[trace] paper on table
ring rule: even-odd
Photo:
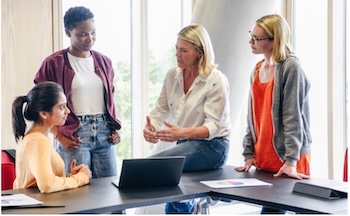
[[[5,195],[1,196],[1,205],[2,207],[13,206],[18,206],[35,205],[41,204],[44,203],[40,201],[28,196],[24,194],[13,194],[11,195]]]
[[[201,183],[206,185],[212,188],[222,188],[241,187],[260,186],[269,186],[273,184],[266,182],[253,178],[243,178],[241,179],[232,179],[216,180],[204,181],[200,181]]]

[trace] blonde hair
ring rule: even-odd
[[[198,63],[198,71],[200,75],[205,76],[206,76],[213,70],[218,66],[215,62],[215,57],[212,44],[209,35],[206,30],[202,25],[196,24],[192,24],[190,25],[185,27],[177,34],[178,38],[189,42],[193,44],[194,48],[201,54]]]
[[[277,63],[286,59],[288,55],[293,54],[294,52],[292,48],[290,43],[291,33],[290,28],[287,22],[282,16],[275,14],[271,14],[262,17],[256,21],[256,24],[263,28],[268,35],[269,38],[273,38],[274,44],[273,42],[273,47],[272,51],[271,60],[273,63]]]

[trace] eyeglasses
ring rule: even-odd
[[[248,32],[250,39],[254,41],[254,44],[256,44],[260,41],[267,40],[273,40],[273,38],[267,38],[269,37],[265,38],[256,38],[253,34],[252,36],[251,31],[249,31],[249,34]]]

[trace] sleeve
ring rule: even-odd
[[[52,65],[48,59],[45,59],[42,64],[37,73],[35,74],[34,79],[34,84],[37,84],[46,81],[52,81],[57,82],[56,76],[54,76],[55,71]]]
[[[243,139],[243,152],[242,154],[244,158],[244,160],[246,160],[254,157],[254,144],[253,129],[253,123],[252,100],[252,96],[251,87],[249,90],[248,101],[248,105],[247,122],[246,133]],[[250,88],[252,84],[254,77],[255,69],[254,69],[251,76],[250,81]]]
[[[304,103],[307,93],[308,88],[306,78],[299,62],[294,58],[289,58],[284,64],[281,69],[283,74],[284,80],[282,88],[283,88],[282,93],[283,102],[282,103],[282,120],[284,140],[285,152],[286,163],[295,166],[300,157],[300,150],[302,146],[303,142],[303,121],[302,117],[303,107],[306,104]]]
[[[56,166],[64,165],[63,161],[56,160],[52,156],[51,152],[55,151],[50,143],[49,139],[46,137],[41,137],[37,136],[28,143],[27,153],[29,156],[29,162],[31,171],[35,179],[36,179],[37,185],[41,193],[49,193],[69,189],[76,188],[83,185],[87,184],[89,182],[89,178],[82,173],[78,173],[70,177],[61,176],[57,176],[53,171],[53,167]]]
[[[204,113],[205,117],[203,125],[207,127],[209,131],[209,137],[206,139],[210,140],[216,137],[220,132],[227,122],[226,120],[229,114],[229,84],[227,79],[225,75],[220,72],[218,72],[213,78],[208,87],[208,93],[205,101],[204,108]]]

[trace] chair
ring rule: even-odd
[[[2,150],[1,153],[1,172],[2,190],[8,190],[13,188],[13,183],[16,177],[15,170],[15,159],[14,154],[15,156],[15,150]]]
[[[348,180],[348,148],[346,148],[344,160],[343,175],[343,181],[347,182]]]

